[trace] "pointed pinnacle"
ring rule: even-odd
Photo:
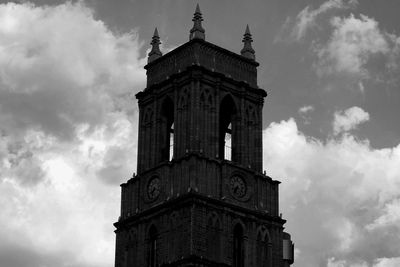
[[[161,42],[158,40],[160,39],[159,36],[157,28],[157,26],[154,31],[154,33],[152,39],[151,44],[154,48],[154,46],[158,46]]]
[[[196,8],[192,21],[195,23],[190,31],[190,33],[189,40],[196,39],[200,39],[205,40],[205,31],[201,24],[201,23],[203,20],[199,5],[198,3],[196,6]]]
[[[244,43],[243,49],[241,51],[241,55],[250,59],[255,60],[255,52],[251,44],[253,42],[251,33],[250,32],[249,26],[247,24],[246,28],[242,42]]]
[[[246,43],[250,42],[251,44],[252,40],[253,42],[252,37],[248,24],[247,24],[245,32],[243,36],[244,36],[243,38],[243,42]]]
[[[158,31],[156,26],[154,32],[153,37],[159,37]]]
[[[198,3],[197,3],[195,11],[195,13],[200,13],[201,14],[200,8]]]
[[[250,28],[249,30],[249,25],[247,24],[245,32],[245,34],[250,34],[251,36]]]
[[[162,56],[162,52],[160,50],[159,46],[161,42],[160,41],[160,40],[157,28],[155,28],[151,43],[150,43],[152,47],[150,52],[148,55],[148,61],[149,63],[158,58]]]

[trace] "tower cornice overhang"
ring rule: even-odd
[[[134,215],[120,220],[113,225],[117,228],[115,231],[122,230],[125,226],[145,220],[149,220],[152,217],[173,210],[175,210],[180,207],[186,207],[196,205],[207,206],[211,206],[218,209],[222,209],[226,212],[236,216],[243,214],[243,218],[257,220],[269,221],[276,227],[282,227],[287,221],[279,216],[272,216],[266,212],[258,210],[252,210],[221,200],[209,197],[198,193],[191,189],[188,193],[179,196],[165,201],[157,205],[143,211],[140,211]]]
[[[267,92],[263,89],[259,88],[258,86],[254,86],[243,80],[238,80],[219,72],[214,71],[210,69],[200,65],[190,65],[183,70],[177,73],[173,74],[158,82],[147,86],[144,90],[136,94],[136,97],[139,101],[149,95],[156,94],[162,89],[172,84],[183,83],[187,83],[193,80],[198,80],[204,75],[208,75],[215,78],[215,83],[222,84],[225,82],[234,85],[238,88],[242,88],[244,92],[249,92],[262,97],[263,98],[267,97]]]
[[[234,162],[228,160],[224,160],[213,158],[205,157],[200,153],[196,152],[192,152],[187,154],[182,157],[174,159],[171,161],[165,161],[160,163],[154,167],[146,170],[134,177],[129,179],[127,182],[120,184],[121,187],[126,186],[135,179],[137,179],[141,176],[144,176],[150,173],[153,173],[162,168],[166,166],[173,166],[171,165],[182,163],[183,161],[187,161],[194,157],[197,160],[203,160],[209,163],[215,162],[222,166],[225,165],[230,165],[242,171],[254,176],[264,179],[268,180],[272,184],[280,185],[278,184],[282,183],[278,180],[275,180],[269,176],[264,173],[258,172],[253,169],[242,166]]]

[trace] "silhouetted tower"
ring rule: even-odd
[[[289,266],[293,261],[293,245],[288,234],[283,232],[285,220],[280,217],[278,201],[278,182],[262,173],[262,108],[266,92],[257,86],[257,68],[250,30],[247,25],[243,40],[244,46],[240,55],[205,41],[205,32],[202,26],[202,15],[198,4],[193,19],[194,24],[190,32],[189,41],[163,56],[159,48],[160,40],[156,29],[151,42],[152,47],[146,67],[147,73],[147,87],[136,95],[139,103],[139,132],[137,174],[122,185],[121,216],[116,224],[116,267],[190,266],[277,267]]]

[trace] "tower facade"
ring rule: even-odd
[[[116,250],[115,267],[150,266],[181,266],[284,267],[293,263],[293,245],[288,234],[283,231],[285,221],[279,214],[278,181],[262,173],[262,109],[266,92],[257,86],[257,68],[250,30],[247,26],[243,41],[244,45],[240,55],[205,41],[205,31],[201,25],[202,15],[197,5],[193,20],[194,25],[190,32],[189,41],[163,56],[159,48],[160,43],[157,29],[154,34],[147,64],[147,87],[136,95],[139,106],[139,132],[137,174],[122,185],[121,215],[116,223]]]

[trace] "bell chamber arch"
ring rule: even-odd
[[[237,109],[235,103],[230,95],[226,95],[223,99],[220,104],[219,113],[219,135],[218,139],[219,147],[219,158],[232,161],[236,161],[237,141],[237,127],[238,129],[237,120]]]
[[[171,160],[173,156],[174,140],[174,111],[175,109],[174,104],[170,97],[167,96],[163,101],[160,112],[160,147],[161,161],[166,161]]]

